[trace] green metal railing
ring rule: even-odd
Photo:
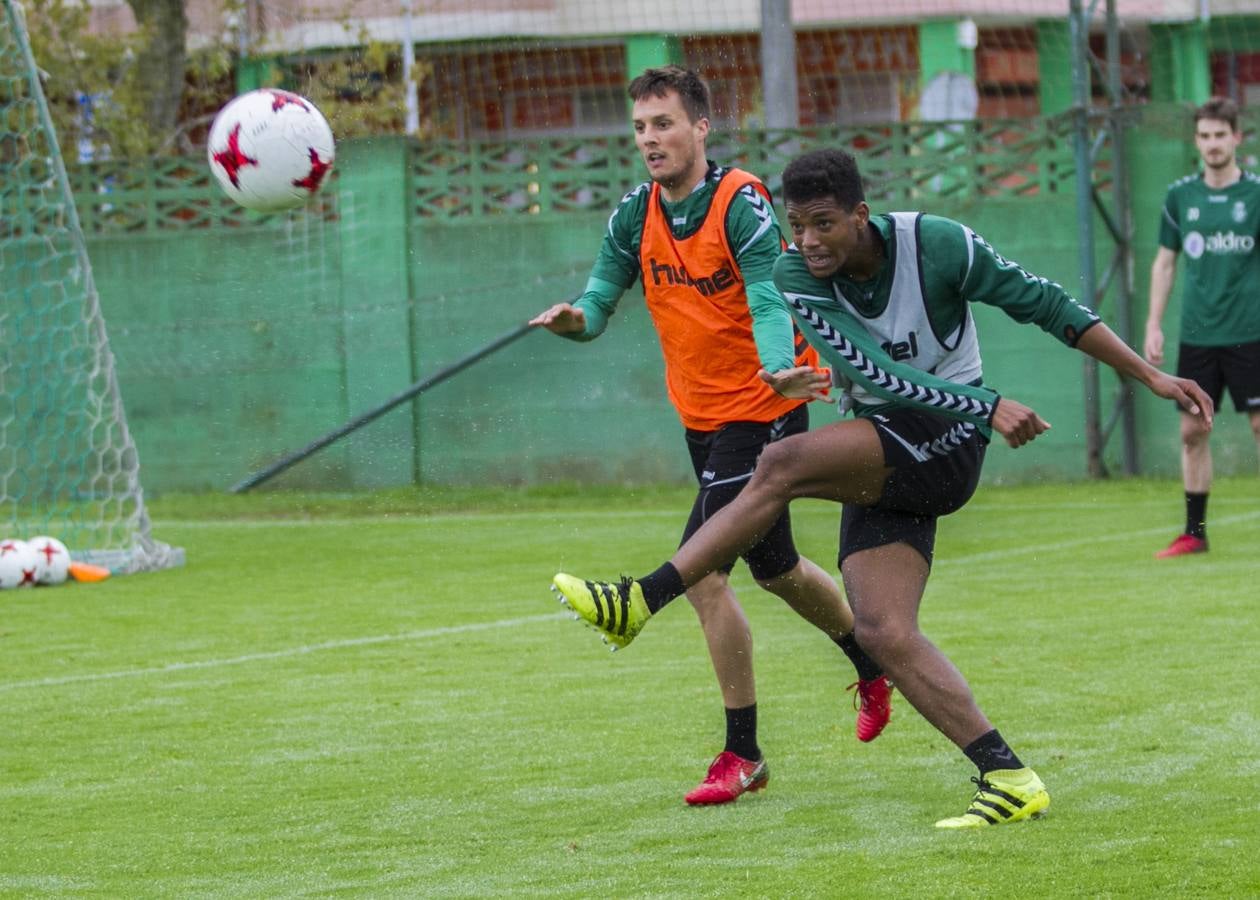
[[[933,199],[1012,198],[1072,193],[1075,175],[1071,114],[1052,117],[958,122],[909,122],[782,131],[714,132],[708,145],[711,160],[741,166],[763,177],[777,196],[782,168],[798,153],[821,146],[841,146],[857,154],[872,201],[929,204]],[[409,141],[406,145],[407,190],[413,222],[498,220],[508,217],[560,217],[577,212],[608,212],[626,191],[646,178],[632,138],[600,136],[521,141]],[[271,218],[240,209],[218,189],[202,157],[107,161],[70,166],[69,173],[84,228],[88,235],[264,225]],[[1188,111],[1165,105],[1134,110],[1134,120],[1158,128],[1163,121],[1176,135],[1189,134]],[[323,190],[315,210],[327,221],[337,219],[336,180]],[[1094,165],[1102,188],[1109,184],[1110,152],[1105,147]],[[1248,111],[1244,125],[1250,134],[1260,122],[1260,114]]]
[[[992,120],[951,123],[893,123],[876,126],[782,131],[752,130],[713,136],[708,155],[717,162],[744,167],[766,178],[773,192],[784,165],[799,152],[821,146],[843,146],[857,153],[873,199],[917,199],[936,196],[1023,196],[1073,190],[1073,161],[1069,117],[1014,120]],[[570,138],[520,142],[429,142],[410,146],[410,167],[414,216],[420,220],[512,216],[542,216],[610,209],[628,188],[644,180],[643,170],[631,138]]]
[[[858,155],[873,201],[922,202],[929,198],[1020,197],[1072,191],[1074,171],[1070,117],[936,123],[912,122],[790,131],[751,130],[713,135],[709,157],[724,164],[741,166],[764,177],[775,192],[782,167],[799,152],[821,146],[844,146]],[[527,141],[409,141],[406,146],[407,185],[412,221],[500,219],[504,217],[562,217],[575,212],[608,212],[628,189],[645,179],[632,139],[628,137],[569,137]],[[217,188],[202,157],[104,161],[70,167],[70,176],[86,234],[93,235],[261,225],[269,218],[240,209]],[[338,217],[335,183],[321,193],[317,212],[329,221]]]
[[[70,166],[69,173],[73,192],[84,231],[87,236],[225,227],[229,228],[250,227],[278,217],[247,211],[228,198],[215,182],[204,157],[159,157],[145,160],[113,160]],[[336,218],[336,188],[326,184],[314,208],[324,218]]]

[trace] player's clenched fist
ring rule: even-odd
[[[1048,423],[1039,416],[1034,410],[1006,397],[1000,397],[997,403],[991,423],[994,430],[1005,438],[1009,446],[1017,448],[1031,441],[1051,427]]]

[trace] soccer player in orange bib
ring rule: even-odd
[[[705,154],[710,114],[709,88],[697,74],[678,66],[647,69],[629,84],[635,140],[651,179],[625,195],[612,215],[584,294],[574,303],[557,303],[530,321],[570,340],[589,341],[602,334],[622,295],[638,277],[663,350],[667,391],[682,423],[699,490],[682,536],[683,542],[747,485],[762,449],[783,437],[808,431],[807,401],[780,397],[758,377],[759,370],[816,365],[818,357],[797,332],[790,357],[762,338],[791,322],[773,283],[773,267],[784,245],[768,190],[753,174],[709,163]],[[685,593],[699,617],[723,697],[727,728],[726,743],[701,784],[684,798],[691,805],[726,803],[765,786],[770,774],[757,740],[756,703],[750,628],[729,583],[731,567],[708,574]],[[786,511],[766,536],[742,555],[756,581],[829,636],[849,657],[857,671],[858,739],[872,741],[890,719],[890,683],[853,638],[853,614],[832,577],[796,551]],[[628,644],[638,632],[625,629],[603,636],[617,648]]]

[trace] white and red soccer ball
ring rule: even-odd
[[[8,589],[26,586],[36,585],[38,563],[35,551],[27,542],[15,539],[2,539],[0,543],[0,589]]]
[[[27,541],[28,547],[33,551],[36,563],[35,580],[38,585],[56,585],[64,583],[68,579],[71,558],[66,546],[58,539],[48,536],[38,536]]]
[[[262,212],[274,212],[299,207],[317,193],[332,168],[335,155],[334,138],[328,123],[313,103],[298,94],[277,89],[259,89],[237,96],[220,110],[211,127],[207,144],[207,156],[213,174],[228,196],[246,208]]]

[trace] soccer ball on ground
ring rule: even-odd
[[[5,589],[35,585],[37,562],[34,550],[24,541],[13,539],[0,540],[0,589]]]
[[[261,212],[274,212],[297,207],[308,201],[319,189],[333,164],[335,153],[333,134],[326,120],[313,103],[297,94],[277,89],[259,89],[238,96],[220,110],[211,127],[207,144],[207,155],[212,172],[227,195],[244,207]]]
[[[71,558],[66,546],[58,539],[48,536],[37,536],[26,542],[34,553],[36,562],[35,583],[39,585],[58,585],[67,581]]]

